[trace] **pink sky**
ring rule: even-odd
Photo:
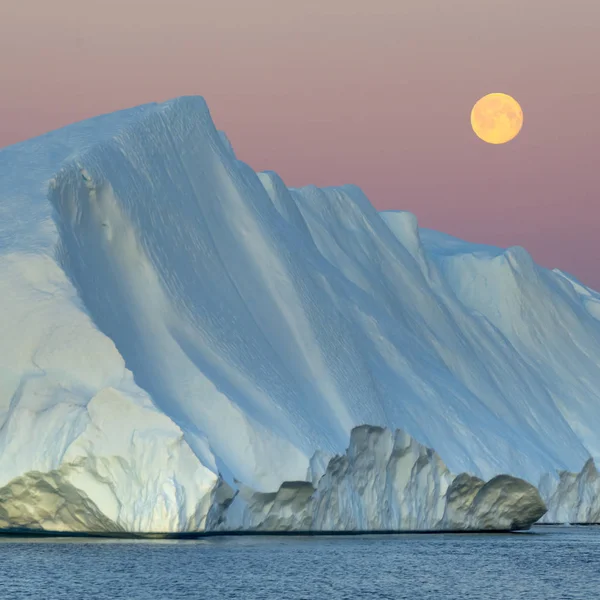
[[[422,226],[439,229],[474,241],[506,246],[523,245],[545,266],[562,268],[600,289],[600,237],[596,233],[600,219],[600,155],[596,147],[600,133],[600,4],[599,0],[212,0],[3,0],[0,27],[0,147],[84,118],[139,104],[195,93],[206,97],[218,128],[226,130],[239,156],[257,170],[275,169],[290,186],[354,183],[362,187],[376,207],[414,211]],[[498,90],[512,95],[522,104],[525,125],[517,139],[503,146],[484,145],[470,130],[470,108],[481,95]]]

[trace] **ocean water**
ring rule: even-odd
[[[346,600],[383,599],[590,600],[600,599],[600,527],[541,527],[526,533],[485,535],[460,534],[300,537],[219,537],[194,540],[120,540],[81,538],[0,538],[0,599],[5,600],[37,599],[50,600],[128,600],[237,599],[284,600],[307,599]]]

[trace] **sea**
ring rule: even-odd
[[[0,537],[0,600],[181,600],[188,599],[301,600],[423,599],[458,600],[478,599],[493,600],[600,600],[600,526],[545,527],[526,532],[505,534],[433,534],[302,536],[232,536],[170,540],[89,538],[38,538]]]

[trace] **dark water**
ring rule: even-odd
[[[330,600],[381,599],[459,599],[600,600],[600,527],[555,528],[547,526],[529,533],[498,535],[416,535],[337,537],[229,537],[194,540],[150,541],[83,539],[30,539],[0,538],[0,599],[5,600],[37,599],[50,600],[112,600],[251,599],[270,600],[323,599]]]

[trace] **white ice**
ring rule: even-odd
[[[579,473],[564,471],[560,472],[558,480],[549,474],[542,478],[539,489],[545,500],[548,508],[547,513],[541,521],[549,523],[583,523],[587,524],[600,523],[600,475],[593,459],[590,458]]]
[[[255,492],[244,485],[236,493],[221,482],[219,495],[207,519],[207,529],[215,531],[253,530],[258,531],[317,531],[326,532],[478,530],[504,530],[527,529],[546,512],[546,507],[537,489],[523,480],[505,475],[498,476],[487,482],[468,474],[452,475],[436,452],[417,442],[404,432],[365,425],[352,429],[348,450],[342,455],[332,457],[324,473],[316,482],[286,482],[274,493]]]
[[[275,173],[256,173],[236,158],[225,136],[216,130],[203,99],[191,96],[92,119],[0,151],[0,441],[0,483],[13,506],[21,497],[13,488],[19,478],[49,474],[77,490],[75,495],[117,526],[126,530],[203,528],[209,499],[219,476],[269,494],[284,481],[319,477],[324,465],[309,460],[318,449],[325,458],[344,451],[352,427],[366,423],[400,429],[437,451],[452,473],[467,472],[485,479],[504,472],[537,484],[544,474],[578,470],[591,457],[599,459],[600,387],[600,296],[567,274],[538,267],[523,248],[500,249],[470,244],[440,233],[419,229],[414,216],[403,212],[378,213],[357,187],[288,189]],[[57,526],[55,508],[46,519]]]

